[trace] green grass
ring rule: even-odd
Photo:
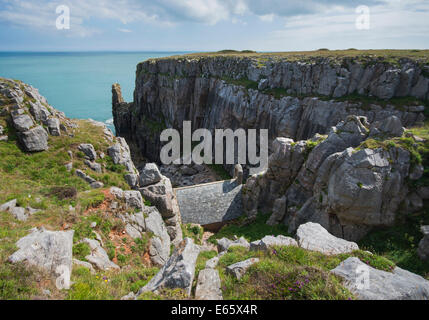
[[[269,218],[271,214],[265,214],[259,213],[255,221],[247,225],[243,225],[245,218],[240,219],[232,222],[225,226],[217,233],[209,238],[208,241],[215,244],[218,242],[215,240],[225,237],[231,239],[235,235],[239,237],[243,237],[250,241],[260,240],[262,238],[267,235],[275,235],[273,236],[281,235],[290,236],[287,231],[287,226],[282,224],[271,226],[267,225],[266,222]]]
[[[223,166],[224,165],[216,164],[210,164],[208,165],[207,165],[220,179],[224,180],[228,180],[232,179],[232,176],[226,170]]]
[[[267,59],[291,61],[306,61],[311,62],[321,58],[329,58],[335,61],[341,61],[344,59],[358,59],[363,62],[374,60],[384,61],[388,63],[397,63],[402,58],[407,58],[418,61],[422,63],[427,63],[429,60],[429,50],[362,50],[351,49],[347,50],[327,50],[305,51],[275,52],[254,52],[250,51],[246,52],[226,51],[199,53],[194,53],[177,56],[173,56],[157,59],[174,59],[178,60],[183,59],[200,59],[218,57],[234,57],[244,59],[248,58],[257,60],[262,59]]]
[[[398,266],[409,271],[419,274],[429,279],[429,261],[423,261],[418,257],[417,252],[418,244],[423,236],[420,230],[420,226],[429,224],[429,207],[427,202],[423,211],[419,213],[405,216],[402,221],[399,221],[396,226],[375,230],[371,232],[359,242],[359,246],[363,249],[368,250],[384,257],[392,261]]]
[[[266,252],[256,251],[250,251],[242,247],[231,247],[225,255],[220,259],[218,268],[221,278],[224,299],[240,299],[297,300],[335,300],[354,299],[353,295],[342,285],[342,279],[330,274],[330,270],[334,269],[343,261],[350,257],[357,257],[363,262],[375,268],[389,272],[394,268],[395,264],[386,258],[359,250],[346,254],[327,256],[317,252],[308,251],[298,247],[275,247]],[[225,268],[230,265],[251,258],[260,258],[259,262],[251,266],[243,277],[239,280],[227,273]]]
[[[126,295],[131,291],[135,293],[142,287],[158,272],[158,268],[148,268],[142,267],[129,271],[111,272],[99,273],[94,275],[87,269],[83,267],[74,267],[71,279],[74,283],[69,291],[66,299],[71,300],[119,300],[122,296]]]
[[[81,193],[79,197],[79,202],[81,206],[84,210],[96,207],[103,203],[105,199],[105,195],[101,190],[97,189],[93,190],[92,190]]]
[[[220,260],[218,268],[220,274],[224,299],[239,300],[253,299],[258,300],[298,300],[305,299],[326,300],[337,300],[354,299],[353,295],[342,285],[340,279],[329,273],[330,268],[337,266],[342,260],[334,256],[329,258],[320,254],[293,247],[278,247],[266,253],[248,251],[244,248],[238,247],[232,247]],[[250,267],[244,276],[238,280],[224,270],[229,265],[249,258],[256,257],[261,260]]]
[[[201,245],[202,243],[202,241],[204,230],[201,226],[193,224],[184,224],[186,225],[182,225],[182,229],[183,237],[184,238],[188,237],[193,239],[196,244]]]

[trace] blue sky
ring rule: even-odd
[[[429,47],[429,0],[234,0],[65,0],[54,1],[40,0],[0,0],[0,51],[90,51],[94,50],[133,51],[211,51],[225,49],[272,51],[311,50],[321,48],[338,49],[357,48],[361,49],[404,48],[424,49]],[[70,7],[71,24],[69,30],[57,30],[55,23],[58,16],[56,9],[60,4]],[[370,30],[359,30],[354,26],[358,15],[355,8],[365,4],[370,10]]]

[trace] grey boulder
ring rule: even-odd
[[[96,160],[97,156],[96,152],[92,144],[80,144],[78,147],[79,150],[85,154],[91,161]]]
[[[212,268],[208,268],[199,272],[195,294],[195,299],[200,300],[223,300],[221,288],[221,282],[218,271]]]
[[[146,163],[144,167],[140,173],[140,180],[139,182],[141,187],[144,187],[153,184],[157,183],[162,180],[162,176],[156,164],[154,163]]]
[[[33,228],[30,234],[20,239],[16,244],[19,249],[7,259],[12,263],[25,262],[32,266],[35,266],[41,268],[58,277],[63,276],[63,288],[68,289],[70,284],[70,276],[72,268],[72,262],[73,230],[67,231],[49,231],[42,228]]]
[[[226,271],[234,276],[239,280],[241,279],[241,278],[252,265],[260,261],[259,260],[258,258],[252,258],[227,266]]]
[[[332,235],[325,229],[321,225],[316,223],[308,222],[308,223],[300,225],[298,229],[296,234],[299,246],[305,249],[313,251],[317,251],[322,253],[326,255],[333,255],[351,252],[355,250],[360,250],[356,243],[344,240],[345,239],[338,238]]]
[[[344,261],[331,272],[345,280],[345,286],[361,300],[429,300],[429,282],[422,277],[397,267],[392,272],[388,272],[372,268],[355,257],[350,257]]]
[[[97,240],[85,238],[82,242],[88,244],[91,250],[91,254],[86,256],[85,259],[100,270],[106,271],[109,270],[116,269],[120,269],[120,267],[111,261],[108,256],[104,249],[100,246],[100,244]]]
[[[266,251],[268,250],[274,246],[298,246],[298,244],[295,240],[295,239],[281,235],[276,236],[278,237],[270,236],[266,236],[260,240],[255,241],[250,243],[250,250],[259,251],[257,250]]]
[[[150,280],[148,284],[140,289],[137,295],[138,296],[145,292],[151,291],[156,293],[165,288],[174,289],[179,288],[185,290],[188,296],[190,295],[194,278],[195,268],[196,262],[200,251],[200,247],[194,243],[192,239],[186,237],[178,246],[172,255],[157,274]]]
[[[18,135],[23,146],[25,150],[29,152],[33,152],[44,151],[48,149],[48,134],[42,126],[38,126],[34,128],[23,132]]]
[[[240,237],[240,238],[235,240],[231,240],[227,238],[223,238],[218,240],[217,243],[217,247],[219,252],[227,251],[230,247],[239,246],[248,249],[250,248],[250,244],[248,242],[244,237]]]

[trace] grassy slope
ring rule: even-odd
[[[131,291],[136,291],[150,279],[158,269],[145,266],[148,239],[135,241],[126,236],[111,238],[115,235],[122,234],[123,224],[117,218],[107,215],[101,205],[105,200],[106,190],[110,185],[128,189],[124,179],[125,167],[113,164],[109,156],[99,162],[107,167],[102,175],[91,171],[83,164],[83,155],[76,147],[81,143],[92,143],[97,151],[106,153],[110,143],[105,140],[102,128],[96,126],[86,121],[77,121],[79,128],[75,130],[74,136],[49,137],[49,150],[38,153],[26,153],[21,150],[14,131],[8,124],[4,117],[0,117],[0,122],[9,136],[9,142],[0,142],[0,204],[16,198],[21,207],[29,206],[42,210],[23,222],[17,221],[8,213],[0,211],[0,299],[29,299],[43,295],[43,289],[50,289],[53,298],[66,299],[117,299]],[[20,265],[13,265],[7,262],[7,258],[17,250],[15,243],[20,238],[28,234],[28,230],[36,226],[42,226],[51,230],[61,230],[67,226],[75,231],[74,243],[85,237],[95,238],[95,234],[90,226],[91,222],[97,222],[96,232],[100,234],[106,245],[109,256],[121,266],[130,265],[128,269],[118,272],[102,272],[92,275],[83,268],[74,268],[72,275],[73,287],[67,292],[59,292],[49,275],[33,268],[27,269]],[[104,190],[91,190],[88,184],[73,174],[78,167],[96,179],[105,183]],[[87,246],[74,244],[74,258],[83,259],[88,252]],[[71,160],[66,152],[72,150],[74,168],[72,172],[67,172],[64,165]],[[75,207],[75,211],[70,211],[69,206]]]

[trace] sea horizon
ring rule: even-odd
[[[131,102],[133,98],[136,68],[137,64],[151,58],[156,58],[189,53],[188,51],[114,51],[0,51],[0,77],[20,80],[37,88],[53,107],[65,113],[67,117],[81,119],[91,119],[105,123],[114,131],[111,101],[111,87],[113,83],[120,83],[124,99]]]

